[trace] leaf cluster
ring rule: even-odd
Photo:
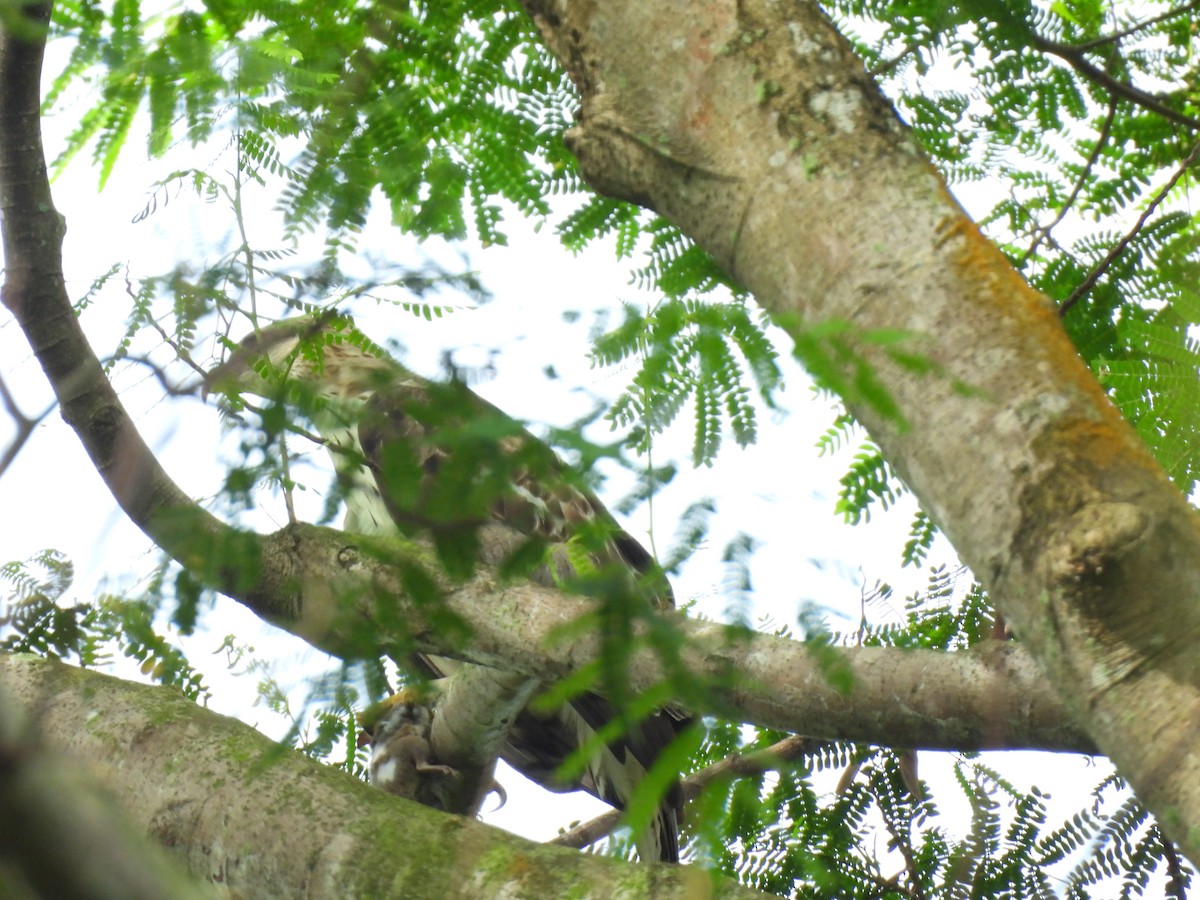
[[[719,449],[726,425],[741,447],[756,441],[756,412],[746,381],[754,381],[761,403],[773,407],[773,394],[783,380],[775,351],[764,332],[764,324],[748,309],[744,298],[725,302],[673,299],[664,301],[647,314],[627,303],[623,323],[596,340],[593,359],[601,365],[615,365],[631,359],[639,362],[631,385],[609,409],[608,416],[615,426],[634,428],[629,442],[640,452],[649,452],[654,438],[674,422],[688,400],[695,405],[694,465],[711,464]]]
[[[209,695],[203,677],[189,662],[175,640],[155,624],[157,604],[148,597],[136,600],[107,594],[94,603],[69,603],[66,598],[74,583],[74,565],[58,551],[45,550],[24,561],[11,561],[0,567],[0,583],[8,588],[0,603],[0,650],[12,653],[27,652],[91,667],[111,665],[117,652],[139,663],[140,673],[157,683],[174,686],[196,701]]]
[[[229,309],[229,299],[263,290],[259,281],[282,278],[294,301],[303,294],[318,299],[340,280],[340,259],[354,250],[372,204],[383,198],[398,229],[419,239],[476,237],[485,245],[505,243],[502,218],[512,211],[540,219],[558,215],[549,198],[583,191],[574,163],[560,137],[572,119],[573,92],[562,71],[535,39],[528,16],[504,4],[488,2],[374,4],[370,9],[343,3],[268,5],[231,1],[167,14],[150,26],[137,0],[125,0],[110,10],[70,3],[58,8],[57,28],[73,41],[71,58],[46,99],[51,107],[84,81],[99,84],[98,100],[70,136],[57,169],[90,145],[103,185],[145,108],[149,113],[148,152],[158,155],[227,135],[236,165],[233,189],[217,181],[210,166],[180,171],[168,179],[211,199],[224,195],[236,207],[241,181],[277,180],[287,246],[305,232],[321,230],[326,250],[321,267],[302,277],[260,271],[245,243],[226,260],[207,267],[198,285],[182,273],[140,284],[126,342],[142,327],[156,327],[148,300],[165,289],[176,297],[174,339],[186,349],[202,312]],[[583,193],[581,206],[556,223],[562,242],[572,250],[613,235],[619,259],[641,250],[645,259],[630,273],[633,284],[663,298],[646,316],[641,379],[624,397],[613,421],[628,422],[647,414],[635,427],[634,445],[642,448],[689,401],[695,416],[694,461],[712,462],[727,427],[740,445],[756,437],[754,392],[767,407],[782,380],[763,321],[746,310],[746,297],[708,257],[673,226],[624,203]],[[812,333],[801,355],[821,379],[885,407],[891,401],[842,333]],[[664,399],[646,409],[646,389],[673,375],[690,372],[673,380]],[[599,355],[611,360],[628,356],[629,349],[612,350],[632,329],[626,322]],[[674,345],[666,341],[682,328],[688,336]],[[231,261],[240,254],[248,261],[240,270]],[[733,290],[733,301],[710,298]],[[145,215],[159,208],[157,194]]]
[[[1116,776],[1101,775],[1091,795],[1058,822],[1052,820],[1047,795],[1035,786],[1025,791],[970,753],[952,760],[950,783],[938,781],[940,794],[919,773],[918,762],[935,763],[945,755],[813,740],[798,757],[755,774],[710,782],[693,805],[692,850],[701,858],[750,887],[782,896],[813,897],[1077,898],[1144,895],[1150,885],[1167,881],[1170,896],[1183,896],[1195,875]],[[864,625],[855,633],[831,639],[880,646],[964,649],[988,638],[993,618],[985,593],[961,571],[934,568],[925,589],[905,599],[903,623],[886,627],[867,625],[867,609],[890,603],[892,588],[880,584],[864,598]],[[693,764],[698,767],[767,748],[786,735],[719,721],[708,724],[706,739]],[[940,817],[939,802],[945,806],[967,804],[969,820]]]

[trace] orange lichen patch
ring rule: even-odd
[[[938,172],[937,184],[947,206],[957,211],[957,215],[949,216],[939,224],[939,246],[944,246],[955,238],[962,238],[954,255],[955,264],[967,283],[986,285],[988,289],[977,299],[997,302],[1004,310],[1021,309],[1043,311],[1049,308],[1047,301],[1040,293],[1030,288],[999,250],[980,230],[974,221],[967,216],[951,193]]]
[[[962,284],[972,286],[967,298],[973,309],[986,310],[1011,325],[1012,337],[1020,341],[1024,357],[1030,361],[1047,364],[1061,385],[1070,384],[1088,401],[1113,416],[1117,415],[1100,385],[1080,357],[1063,328],[1055,307],[1049,299],[1029,285],[1001,252],[965,214],[943,222],[939,242],[944,245],[958,237],[951,259]]]
[[[1090,486],[1088,490],[1117,491],[1122,494],[1137,485],[1135,492],[1140,493],[1154,485],[1153,491],[1170,486],[1170,479],[1145,446],[1112,406],[1104,418],[1083,419],[1078,417],[1038,436],[1036,452],[1044,458],[1054,458],[1060,462],[1058,489],[1068,490],[1067,482],[1082,479],[1078,484]]]
[[[1111,415],[1102,419],[1065,422],[1061,428],[1055,430],[1054,440],[1059,450],[1100,469],[1106,469],[1116,465],[1140,464],[1149,469],[1158,469],[1151,456],[1138,441],[1131,441],[1129,429],[1117,415]],[[1131,444],[1136,445],[1139,452],[1131,455]]]
[[[687,55],[704,67],[709,66],[716,57],[718,51],[725,47],[728,40],[727,30],[731,27],[731,23],[720,23],[724,26],[718,31],[712,22],[702,21],[687,30]]]
[[[706,133],[713,125],[713,106],[711,97],[705,93],[696,92],[691,98],[685,109],[687,115],[686,128],[689,133],[696,134]]]
[[[987,286],[988,290],[982,299],[991,298],[1002,302],[1004,307],[1019,309],[1026,306],[1039,309],[1047,309],[1046,298],[1028,286],[995,245],[983,235],[976,224],[963,214],[944,225],[942,243],[947,243],[954,237],[960,238],[959,246],[954,253],[954,261],[962,275],[970,281]]]

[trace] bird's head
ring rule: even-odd
[[[274,399],[282,395],[287,385],[296,385],[308,393],[332,401],[352,401],[366,396],[395,374],[395,364],[356,329],[348,318],[328,313],[282,320],[255,330],[236,345],[226,360],[208,373],[203,380],[204,394],[213,392],[231,396],[247,394]]]

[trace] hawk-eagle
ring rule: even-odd
[[[549,544],[559,573],[566,557],[610,575],[616,569],[632,592],[651,590],[658,606],[673,606],[670,588],[646,549],[621,529],[593,493],[570,479],[554,453],[501,411],[460,384],[438,385],[413,374],[368,341],[346,319],[329,314],[278,321],[245,338],[230,357],[205,378],[208,389],[277,398],[285,384],[296,385],[305,396],[309,417],[333,456],[347,508],[344,526],[348,532],[382,535],[421,532],[433,537],[443,554],[471,544],[480,525],[500,523],[528,539]],[[517,770],[551,790],[582,788],[621,809],[660,753],[688,721],[676,711],[661,711],[648,717],[590,759],[577,784],[564,784],[556,775],[563,760],[616,715],[607,701],[595,694],[583,694],[549,715],[525,711],[517,718],[499,755]],[[663,799],[648,832],[634,837],[641,858],[677,861],[681,792],[675,784]],[[434,677],[446,677],[462,665],[452,660],[421,655],[416,662]],[[585,550],[586,562],[563,547],[574,536]],[[472,429],[481,441],[442,439]]]

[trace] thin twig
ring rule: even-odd
[[[1036,214],[1016,194],[1014,189],[1010,189],[1009,193],[1011,201],[1014,207],[1023,212],[1032,220],[1034,219]],[[1061,244],[1049,231],[1044,233],[1043,238],[1053,249],[1064,255],[1069,255],[1068,249]]]
[[[285,423],[284,430],[303,438],[317,445],[324,447],[332,452],[347,452],[344,448],[304,428],[289,421]],[[244,396],[239,398],[243,408],[252,412],[261,418],[265,416],[266,410],[262,406],[246,400]],[[240,423],[243,421],[240,416],[227,410],[222,411]],[[207,390],[209,386],[202,384],[197,387]]]
[[[1035,238],[1020,260],[1019,267],[1023,265],[1034,253],[1043,240],[1049,237],[1050,232],[1062,221],[1078,197],[1111,134],[1111,130],[1115,117],[1117,102],[1115,98],[1110,98],[1107,116],[1100,130],[1094,147],[1069,196],[1055,218],[1049,225],[1035,229]]]
[[[919,49],[919,45],[914,42],[908,42],[899,53],[888,60],[882,62],[877,66],[869,70],[868,73],[871,77],[877,79],[887,74],[897,67],[908,55],[913,54]]]
[[[172,338],[156,319],[147,319],[149,325],[158,333],[161,338],[175,353],[178,359],[202,376],[206,373],[203,367],[196,363],[185,348]],[[128,268],[126,268],[125,286],[127,295],[137,303],[137,297],[132,287]],[[167,387],[165,380],[160,375],[160,381]],[[194,393],[194,388],[184,393]]]
[[[1144,226],[1149,217],[1181,178],[1200,156],[1200,142],[1198,142],[1162,189],[1154,196],[1146,209],[1128,233],[1115,245],[1109,251],[1104,258],[1075,289],[1059,308],[1060,318],[1087,293]]]
[[[777,769],[807,754],[811,754],[831,743],[800,736],[792,735],[765,749],[744,755],[734,754],[684,778],[680,785],[685,803],[695,799],[708,784],[724,778],[748,777]],[[622,814],[620,810],[611,810],[587,822],[563,832],[549,842],[554,845],[581,848],[589,845],[609,835],[619,824]]]
[[[281,478],[284,501],[289,525],[295,526],[298,522],[294,506],[293,493],[293,484],[290,474],[290,457],[286,440],[286,434],[281,434],[279,443],[280,449]]]
[[[58,406],[56,401],[35,417],[26,416],[20,409],[4,381],[0,377],[0,400],[16,425],[16,434],[13,441],[0,457],[0,477],[2,477],[39,424]]]
[[[146,356],[130,354],[125,354],[106,357],[100,361],[105,365],[117,362],[128,362],[149,368],[164,391],[169,396],[177,397],[186,396],[195,396],[200,386],[196,383],[181,386],[173,383],[169,378],[163,367]]]
[[[1034,35],[1033,42],[1035,47],[1065,61],[1079,73],[1113,94],[1160,115],[1164,118],[1193,130],[1200,130],[1200,120],[1185,115],[1171,108],[1153,95],[1115,77],[1087,60],[1082,52],[1073,46],[1059,43]]]
[[[1082,43],[1071,45],[1076,49],[1082,51],[1090,50],[1107,44],[1116,42],[1139,31],[1172,17],[1184,14],[1200,7],[1200,0],[1194,0],[1184,6],[1169,10],[1159,15],[1133,25],[1123,30],[1108,35],[1104,35]]]
[[[353,450],[342,446],[291,422],[287,422],[280,436],[281,485],[289,524],[294,525],[299,522],[294,508],[293,485],[290,473],[290,454],[286,442],[286,434],[291,433],[320,446],[324,447],[333,454],[341,454],[353,457],[361,463],[361,459]],[[243,399],[242,403],[244,407],[262,418],[265,414],[262,407]]]
[[[891,836],[891,846],[899,852],[904,860],[904,871],[908,876],[908,895],[916,900],[925,900],[926,895],[922,886],[917,877],[917,866],[912,845],[911,833],[902,833],[898,827],[899,823],[895,822],[891,816],[883,815],[884,823],[886,829]],[[899,876],[896,881],[899,887]]]

